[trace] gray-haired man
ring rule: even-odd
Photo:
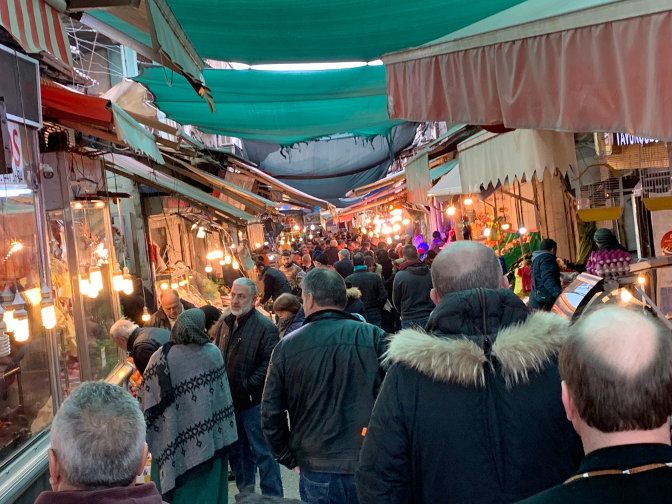
[[[262,425],[266,439],[273,454],[279,462],[290,468],[301,469],[300,491],[302,500],[309,503],[324,502],[319,498],[328,492],[330,503],[357,503],[354,481],[354,474],[368,422],[383,376],[379,361],[384,351],[384,332],[375,326],[363,323],[357,318],[343,311],[347,302],[346,286],[343,279],[336,272],[323,268],[316,268],[307,274],[303,281],[303,297],[306,319],[303,326],[279,342],[274,351],[269,368],[262,404]]]
[[[283,491],[279,466],[271,454],[261,431],[260,406],[267,370],[272,352],[279,340],[278,328],[267,318],[255,309],[255,300],[257,296],[257,285],[249,278],[240,278],[234,282],[231,291],[231,313],[222,315],[210,332],[215,338],[215,343],[222,351],[232,395],[238,433],[238,440],[232,447],[230,462],[236,480],[236,484],[241,496],[254,493],[255,487],[255,466],[259,468],[260,476],[260,489],[264,495],[283,496]]]
[[[140,374],[143,374],[152,355],[157,350],[163,345],[168,342],[170,335],[170,331],[156,327],[145,327],[141,328],[129,319],[120,319],[114,323],[110,329],[110,335],[118,347],[125,351],[128,351],[133,359],[136,367]]]
[[[334,268],[341,276],[341,277],[345,278],[353,273],[354,269],[353,263],[350,258],[350,251],[344,248],[338,252],[339,260],[333,264]]]
[[[126,390],[103,382],[89,382],[80,385],[64,402],[54,419],[51,428],[51,448],[48,453],[51,491],[43,492],[37,497],[36,504],[162,504],[162,499],[154,483],[135,485],[136,476],[142,474],[147,456],[147,445],[145,441],[145,420],[137,402]]]

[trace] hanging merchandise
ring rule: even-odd
[[[123,291],[123,274],[120,268],[119,263],[115,263],[115,268],[113,272],[113,276],[112,280],[113,286],[114,291],[119,292]]]
[[[41,290],[41,303],[40,301],[42,323],[45,329],[53,329],[56,325],[56,316],[54,302],[52,298],[52,291],[43,283]]]

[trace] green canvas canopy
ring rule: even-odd
[[[184,125],[194,125],[204,132],[277,143],[284,146],[337,134],[350,134],[363,137],[373,137],[377,135],[388,135],[393,127],[402,122],[388,120],[385,72],[384,66],[365,66],[358,68],[294,72],[283,72],[252,70],[204,70],[204,76],[215,102],[216,112],[212,114],[205,101],[199,98],[184,77],[160,68],[148,68],[136,80],[146,86],[155,95],[155,104],[170,118]]]

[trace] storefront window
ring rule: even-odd
[[[13,302],[25,301],[23,308],[27,316],[27,331],[23,323],[15,329],[11,323],[6,337],[0,337],[0,467],[6,464],[32,438],[48,426],[52,418],[52,403],[47,353],[46,331],[42,327],[40,308],[40,288],[41,282],[33,192],[26,185],[23,174],[24,156],[30,153],[30,130],[11,124],[22,135],[21,156],[13,151],[13,158],[17,164],[12,174],[0,176],[0,289],[4,295],[4,310],[11,311]],[[19,305],[13,307],[17,313]]]

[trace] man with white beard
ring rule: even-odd
[[[260,486],[262,494],[283,497],[283,491],[279,465],[274,459],[265,441],[261,427],[260,406],[267,370],[272,352],[279,340],[278,330],[274,324],[255,309],[255,301],[257,297],[257,288],[254,282],[247,278],[240,278],[234,282],[231,291],[231,313],[222,315],[210,332],[215,338],[215,343],[222,351],[232,396],[238,433],[238,441],[233,445],[230,460],[240,497],[254,493],[255,487],[255,466],[259,468],[260,476]]]

